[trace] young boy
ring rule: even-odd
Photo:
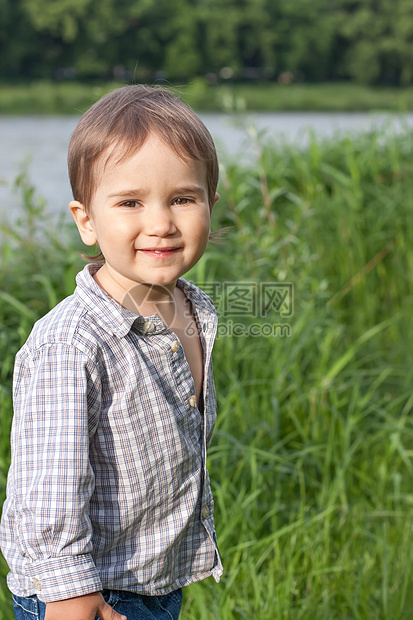
[[[99,246],[104,264],[90,264],[78,275],[76,291],[38,322],[15,360],[12,460],[0,531],[1,548],[10,568],[8,579],[17,619],[94,620],[178,618],[182,601],[182,587],[212,575],[218,581],[222,571],[214,529],[212,497],[205,457],[217,414],[210,356],[216,329],[216,313],[207,295],[180,277],[200,259],[209,240],[211,211],[217,199],[218,165],[214,144],[207,129],[193,111],[165,89],[135,85],[119,89],[102,98],[83,115],[72,137],[69,152],[69,172],[74,198],[69,205],[84,244]]]

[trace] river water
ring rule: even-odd
[[[78,117],[62,117],[58,116],[44,117],[18,116],[0,117],[0,214],[8,219],[18,212],[19,199],[13,188],[14,180],[22,169],[23,165],[27,164],[30,177],[38,193],[45,198],[48,212],[60,213],[66,208],[71,195],[66,166],[66,153],[71,134],[77,123]],[[369,131],[373,129],[385,128],[389,131],[403,131],[408,127],[413,127],[413,113],[400,117],[381,114],[355,113],[258,113],[242,117],[216,113],[200,114],[216,142],[220,159],[230,158],[243,159],[253,158],[252,142],[248,132],[248,127],[253,127],[259,131],[263,130],[268,138],[275,141],[286,141],[305,146],[311,132],[320,139],[331,138],[335,136]]]

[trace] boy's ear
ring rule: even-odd
[[[220,196],[220,194],[216,192],[215,195],[213,203],[210,209],[211,213],[213,208],[213,207],[218,200],[219,200]]]
[[[97,240],[94,229],[92,221],[90,217],[86,212],[84,205],[78,201],[71,201],[69,204],[69,208],[75,221],[77,227],[82,240],[85,245],[91,246],[96,244]]]

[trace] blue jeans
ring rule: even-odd
[[[126,591],[106,590],[102,592],[105,601],[119,613],[127,616],[127,620],[177,620],[181,609],[182,601],[182,588],[163,596],[145,596]],[[18,597],[12,594],[16,620],[44,620],[46,605],[38,600],[37,596],[23,597]]]

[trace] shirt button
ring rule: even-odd
[[[180,342],[178,340],[171,342],[171,348],[172,352],[176,353],[179,350],[180,346]]]
[[[202,510],[201,515],[202,519],[207,519],[209,515],[209,508],[206,506],[204,506]]]
[[[41,583],[36,579],[32,579],[32,582],[35,587],[38,591],[41,591],[42,587],[41,589]]]
[[[150,333],[154,331],[155,327],[154,323],[151,321],[145,321],[143,324],[143,329],[144,333]]]
[[[197,400],[195,395],[192,395],[189,400],[189,403],[191,407],[196,407],[197,403]]]

